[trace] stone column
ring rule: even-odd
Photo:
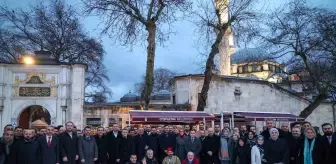
[[[71,100],[70,107],[68,113],[71,116],[67,117],[76,125],[78,129],[82,129],[83,127],[83,115],[84,95],[84,86],[85,86],[84,82],[85,78],[84,76],[86,67],[84,65],[74,64],[76,65],[72,65],[71,80],[71,85],[70,102]]]
[[[66,114],[67,106],[61,106],[62,112],[62,124],[64,127],[67,120],[66,119]]]

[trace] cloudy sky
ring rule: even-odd
[[[104,62],[108,69],[108,74],[111,80],[108,85],[112,89],[113,93],[112,101],[119,100],[122,96],[130,91],[134,92],[134,83],[141,81],[141,76],[145,73],[146,61],[146,46],[134,46],[132,50],[127,47],[123,47],[115,44],[107,37],[102,37],[101,39],[105,49],[106,53],[105,61]],[[170,36],[169,40],[165,45],[165,47],[158,47],[156,53],[155,68],[161,67],[188,74],[195,73],[200,73],[200,69],[201,57],[195,46],[196,35],[194,33],[195,26],[190,22],[186,21],[175,22],[173,29],[175,34]],[[82,23],[91,36],[98,37],[99,31],[99,24],[101,21],[98,17],[94,16],[82,18]],[[1,0],[0,4],[6,4],[11,7],[27,7],[28,5],[41,1],[31,0]],[[336,0],[309,0],[310,3],[314,5],[332,8],[336,8]],[[261,0],[260,4],[266,8],[272,8],[280,5],[289,0]],[[67,3],[80,8],[80,0],[66,0]]]

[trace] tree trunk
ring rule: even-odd
[[[211,48],[211,52],[209,54],[206,64],[204,75],[203,87],[202,88],[201,93],[198,98],[198,102],[197,111],[204,111],[205,106],[206,108],[206,103],[208,95],[208,92],[210,88],[210,85],[213,74],[214,60],[215,55],[218,53],[219,49],[219,45],[222,40],[224,34],[223,31],[222,31],[217,34],[217,36],[216,40],[213,44]]]
[[[154,66],[155,52],[156,44],[155,46],[156,32],[156,27],[155,22],[152,22],[152,21],[148,23],[147,28],[148,34],[147,41],[148,45],[147,50],[147,61],[146,70],[145,85],[144,98],[145,102],[144,106],[144,110],[148,110],[148,106],[151,98],[152,88],[153,90],[154,76]]]
[[[301,112],[299,116],[300,117],[306,119],[320,104],[322,102],[327,99],[327,94],[319,94],[314,101],[310,104],[302,111]]]

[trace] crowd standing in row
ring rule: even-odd
[[[236,127],[231,130],[226,122],[222,131],[219,125],[215,125],[214,129],[210,128],[206,131],[203,124],[201,123],[198,131],[196,126],[178,126],[152,127],[148,124],[143,128],[132,128],[128,127],[123,129],[119,128],[118,124],[114,124],[111,128],[98,127],[95,135],[92,135],[92,131],[91,127],[86,127],[82,130],[77,130],[72,122],[67,122],[64,129],[61,125],[56,128],[52,126],[38,131],[34,129],[24,129],[10,125],[5,126],[3,136],[0,142],[0,164],[116,164],[210,164],[331,164],[336,162],[336,136],[334,134],[332,125],[328,123],[321,125],[324,135],[322,136],[316,132],[309,122],[288,124],[283,122],[280,129],[275,128],[272,119],[266,122],[266,129],[259,134],[256,131],[256,127],[243,125],[239,128]]]

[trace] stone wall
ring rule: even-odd
[[[292,94],[274,85],[263,81],[245,80],[234,78],[228,78],[214,77],[210,87],[205,111],[209,113],[219,113],[222,111],[240,111],[263,112],[285,112],[299,115],[300,111],[304,109],[309,103],[308,101]],[[176,79],[175,80],[174,86],[175,90],[172,92],[176,94],[176,102],[189,102],[193,111],[197,110],[198,95],[201,91],[203,80],[203,78],[199,77],[188,76]],[[315,126],[320,126],[323,122],[328,122],[332,123],[332,119],[331,104],[326,103],[321,105],[306,119],[309,121]],[[239,95],[235,94],[235,90],[240,90],[241,94]]]

